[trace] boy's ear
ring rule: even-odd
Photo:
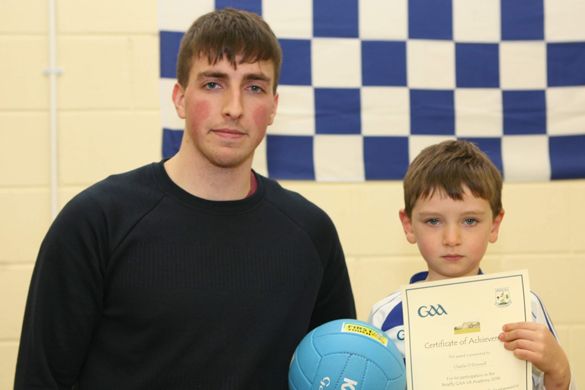
[[[173,102],[175,106],[177,114],[181,119],[185,119],[185,106],[184,102],[185,92],[182,86],[177,82],[174,86],[172,96]]]
[[[403,228],[406,238],[409,243],[414,244],[416,243],[416,239],[412,226],[412,222],[410,218],[407,214],[403,208],[399,212],[399,217],[402,224]]]
[[[505,213],[503,209],[496,216],[493,220],[492,225],[490,232],[489,242],[492,243],[496,242],[498,237],[499,231],[500,226]]]

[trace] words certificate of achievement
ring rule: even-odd
[[[475,389],[482,390],[532,390],[531,364],[515,357],[512,352],[506,350],[498,337],[506,323],[531,321],[529,281],[527,271],[518,271],[417,283],[402,287],[404,325],[405,333],[405,352],[408,390],[421,390]]]

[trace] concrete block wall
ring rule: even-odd
[[[156,1],[131,0],[117,1],[57,0],[57,63],[64,73],[58,78],[58,196],[59,207],[86,186],[112,173],[120,172],[161,158],[161,140],[159,101],[157,12]],[[24,306],[32,269],[40,243],[51,221],[50,170],[49,81],[44,72],[49,67],[48,16],[48,1],[30,0],[0,0],[0,165],[0,335],[0,389],[12,388],[14,370]]]
[[[58,80],[58,189],[60,206],[82,189],[112,173],[121,172],[161,158],[161,139],[159,104],[157,7],[156,0],[95,1],[82,0],[57,0],[58,43],[58,66],[64,71]],[[11,389],[25,300],[31,273],[40,243],[52,219],[50,194],[49,83],[44,71],[48,66],[48,2],[33,0],[0,0],[0,240],[0,389]],[[585,180],[547,183],[506,183],[504,193],[505,217],[499,241],[490,247],[483,267],[488,272],[524,268],[530,272],[532,288],[540,294],[552,315],[579,382],[585,383],[585,312],[576,305],[585,294],[585,283],[581,283],[585,267]],[[425,268],[415,249],[405,241],[397,215],[402,203],[402,191],[400,182],[338,183],[282,182],[286,186],[298,191],[325,209],[336,223],[347,257],[360,318],[365,319],[372,304],[407,281],[411,274]]]

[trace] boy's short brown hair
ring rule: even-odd
[[[241,63],[253,63],[259,61],[272,61],[274,66],[274,81],[273,92],[276,92],[282,59],[282,52],[279,42],[269,25],[258,15],[251,12],[229,8],[223,8],[206,14],[196,19],[181,40],[177,63],[177,81],[183,87],[187,86],[192,63],[194,58],[200,56],[205,56],[211,64],[215,64],[225,58],[235,67],[237,67],[236,56],[241,55]]]
[[[425,148],[420,153],[410,164],[403,181],[405,208],[405,212],[410,218],[417,199],[429,198],[437,191],[442,192],[452,199],[461,200],[463,195],[465,185],[474,196],[487,200],[490,204],[493,217],[497,216],[502,209],[501,195],[502,189],[502,177],[499,171],[487,155],[471,142],[460,140],[448,140]]]

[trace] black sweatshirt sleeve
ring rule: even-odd
[[[325,258],[323,262],[325,268],[319,293],[312,317],[310,329],[312,329],[322,324],[336,319],[349,318],[356,319],[356,313],[355,304],[344,253],[335,228],[332,222],[328,219],[328,240],[319,244],[328,243],[327,248],[319,251]]]
[[[99,207],[86,193],[82,193],[71,201],[62,211],[51,226],[41,246],[33,273],[28,296],[22,330],[15,380],[15,389],[71,389],[76,382],[84,362],[94,329],[100,317],[102,308],[104,255],[106,244],[105,222]]]

